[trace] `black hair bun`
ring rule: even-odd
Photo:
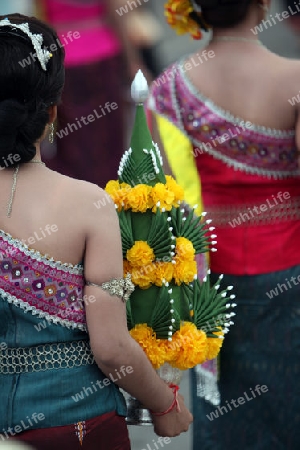
[[[45,121],[48,115],[45,110],[43,115],[41,127],[37,122],[41,122],[41,110],[38,115],[36,111],[29,113],[28,106],[14,99],[7,99],[0,102],[0,165],[2,168],[13,167],[20,163],[30,161],[36,154],[35,142],[42,133]],[[36,128],[40,128],[37,137]]]
[[[203,21],[214,28],[222,28],[224,29],[233,27],[237,25],[246,18],[249,8],[253,0],[195,0],[196,4],[201,7],[202,11],[201,19],[205,20]],[[204,29],[201,23],[197,21],[195,17],[191,17],[196,21],[200,27]]]

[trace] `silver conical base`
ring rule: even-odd
[[[149,410],[144,407],[139,401],[126,392],[122,390],[124,396],[126,401],[127,407],[127,414],[126,421],[127,425],[152,425],[152,418]],[[170,383],[179,384],[181,380],[183,372],[180,370],[172,367],[167,363],[166,363],[157,370],[158,375],[167,383],[170,384]]]
[[[136,399],[132,397],[127,394],[126,398],[127,410],[127,414],[126,421],[127,425],[152,425],[152,420],[151,415],[148,409],[144,408],[142,404]]]

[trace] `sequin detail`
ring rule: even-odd
[[[253,124],[235,116],[214,104],[212,100],[198,92],[182,69],[182,61],[165,71],[165,75],[160,76],[160,83],[153,84],[149,98],[148,107],[153,111],[169,120],[176,126],[192,141],[194,148],[194,156],[197,157],[197,150],[200,149],[200,153],[204,152],[221,161],[229,167],[251,174],[259,175],[277,179],[300,176],[294,130],[277,130]]]
[[[71,328],[77,328],[86,332],[86,321],[83,297],[84,280],[83,275],[83,267],[79,265],[75,266],[57,261],[29,248],[19,240],[14,238],[0,230],[0,296],[6,301],[38,317],[43,318],[52,323]]]
[[[86,423],[84,420],[83,422],[79,422],[75,424],[75,433],[78,438],[79,441],[81,446],[83,445],[83,440],[86,434]]]
[[[87,281],[86,285],[94,286],[98,287],[109,293],[110,295],[120,297],[124,302],[128,301],[131,294],[134,291],[135,287],[131,280],[131,275],[127,274],[125,278],[115,279],[113,279],[100,285],[90,282]]]

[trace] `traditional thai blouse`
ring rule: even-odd
[[[179,63],[166,70],[153,84],[148,106],[156,114],[163,141],[168,145],[167,152],[172,168],[181,175],[176,159],[191,159],[194,165],[190,172],[184,167],[187,188],[199,190],[200,176],[204,208],[208,213],[206,218],[212,220],[211,226],[215,226],[217,237],[217,252],[211,254],[211,267],[214,272],[240,275],[245,274],[251,275],[281,270],[300,263],[300,175],[295,138],[295,130],[276,130],[253,124],[235,116],[216,105],[213,101],[198,91],[189,79],[183,65]],[[188,139],[190,146],[187,151],[185,143],[181,149],[176,148],[177,158],[172,157],[172,148],[168,144],[172,130],[169,124]],[[192,176],[187,181],[188,173]],[[198,172],[198,177],[193,176]]]
[[[1,389],[0,414],[0,433],[25,423],[28,427],[30,423],[26,418],[30,419],[33,413],[44,415],[44,420],[33,422],[31,428],[40,428],[53,427],[71,424],[90,419],[115,410],[119,415],[126,415],[126,408],[123,397],[114,383],[117,374],[112,374],[111,382],[103,381],[105,377],[96,364],[90,349],[83,298],[84,277],[82,265],[64,264],[42,255],[38,252],[30,249],[20,241],[0,230],[0,383]]]

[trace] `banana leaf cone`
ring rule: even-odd
[[[231,318],[234,314],[230,309],[236,305],[229,302],[235,297],[229,293],[231,286],[220,292],[218,283],[214,286],[210,285],[209,272],[205,280],[198,280],[196,254],[208,252],[212,245],[204,215],[197,217],[192,209],[184,205],[184,192],[172,177],[165,175],[162,166],[162,158],[158,147],[153,141],[148,127],[143,105],[148,96],[148,85],[141,71],[139,71],[132,85],[132,96],[136,104],[136,113],[130,146],[121,159],[117,180],[110,181],[106,187],[107,193],[111,195],[115,203],[119,216],[124,264],[124,276],[130,273],[135,289],[127,303],[127,317],[128,327],[133,338],[137,340],[156,369],[168,364],[176,369],[184,370],[193,367],[217,356],[222,344],[222,339],[232,323]]]

